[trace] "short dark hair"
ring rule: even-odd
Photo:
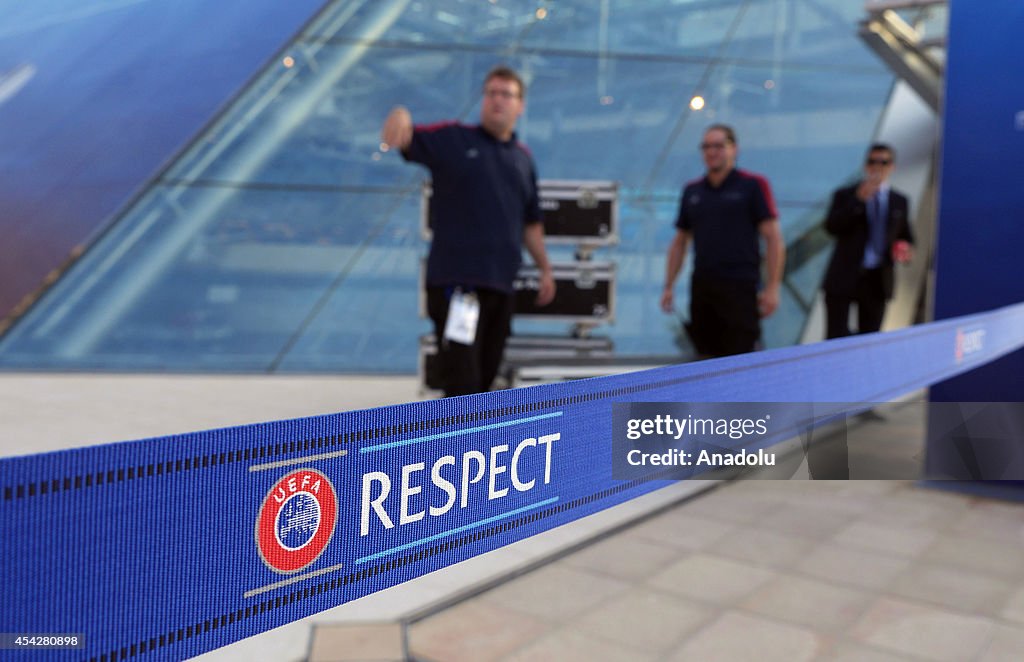
[[[705,129],[705,134],[713,130],[718,130],[724,133],[728,142],[734,145],[738,144],[737,143],[735,132],[733,128],[729,125],[723,124],[713,124]]]
[[[870,144],[867,154],[868,157],[872,153],[878,151],[885,151],[889,153],[893,162],[896,158],[896,152],[889,144],[880,142]]]
[[[526,86],[519,74],[513,69],[506,65],[497,65],[489,71],[484,80],[484,87],[491,80],[496,78],[514,82],[518,84],[520,98],[525,98],[526,94]]]

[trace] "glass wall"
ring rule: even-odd
[[[530,88],[518,135],[534,153],[541,179],[594,179],[620,182],[621,242],[594,257],[617,263],[616,321],[596,332],[611,336],[619,354],[670,354],[677,351],[678,320],[657,307],[681,184],[703,173],[697,143],[710,122],[732,123],[738,132],[741,167],[764,173],[773,186],[791,256],[782,306],[765,326],[768,347],[797,341],[828,256],[819,225],[831,190],[856,174],[892,85],[892,77],[855,36],[861,5],[843,0],[577,0],[553,2],[498,0],[334,2],[225,115],[159,176],[138,203],[124,213],[35,308],[0,341],[0,365],[15,368],[277,372],[415,372],[419,335],[430,327],[417,313],[417,278],[426,246],[419,233],[420,186],[427,172],[380,148],[379,129],[386,112],[398,102],[409,107],[417,123],[453,119],[475,122],[483,76],[495,63],[508,63],[522,72]],[[516,331],[567,333],[566,325],[516,322]],[[687,309],[686,278],[678,286],[679,310]],[[697,94],[707,102],[700,112],[689,107]],[[555,260],[572,257],[564,250],[554,252]]]

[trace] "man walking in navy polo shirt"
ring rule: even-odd
[[[535,166],[528,150],[516,139],[515,125],[525,106],[525,86],[515,70],[502,66],[491,69],[484,81],[479,126],[451,122],[429,125],[414,125],[408,109],[398,106],[389,113],[382,130],[383,143],[401,150],[404,159],[424,165],[430,170],[432,179],[431,215],[433,237],[427,263],[427,306],[438,340],[438,359],[446,397],[489,390],[499,368],[514,311],[513,281],[519,269],[524,245],[541,273],[537,305],[546,305],[554,298],[555,285],[544,245]]]
[[[778,306],[785,251],[773,197],[767,180],[762,176],[735,168],[737,144],[733,128],[718,124],[707,128],[700,146],[707,171],[705,177],[687,183],[681,198],[676,234],[668,249],[665,284],[661,299],[662,310],[673,311],[673,285],[685,261],[687,248],[692,240],[694,248],[694,266],[691,281],[690,321],[686,328],[698,354],[704,359],[753,351],[761,334],[760,318],[770,316]],[[759,292],[761,276],[760,239],[765,243],[766,282]]]

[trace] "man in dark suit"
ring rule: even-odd
[[[830,339],[851,335],[848,322],[851,303],[856,303],[858,312],[858,333],[868,333],[880,330],[886,304],[893,294],[894,262],[908,262],[912,256],[913,236],[909,220],[909,205],[906,197],[889,186],[888,180],[894,168],[894,150],[886,144],[875,143],[869,149],[864,169],[865,177],[855,185],[839,189],[834,193],[826,223],[826,230],[837,239],[823,284],[827,317],[826,337]]]

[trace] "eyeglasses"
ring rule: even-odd
[[[867,165],[878,165],[887,166],[892,163],[892,159],[881,159],[871,158],[867,160]]]
[[[727,143],[723,142],[717,142],[715,143],[701,143],[699,146],[700,150],[705,151],[716,149],[724,149]]]
[[[490,89],[486,89],[483,94],[487,97],[492,98],[499,97],[505,99],[519,98],[519,94],[508,90]]]

